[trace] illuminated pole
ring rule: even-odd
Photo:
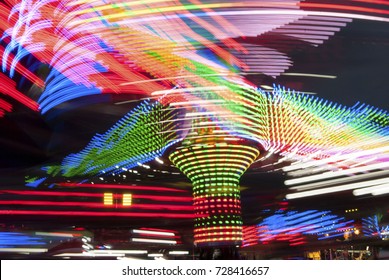
[[[194,237],[196,245],[225,245],[240,244],[242,239],[242,225],[239,180],[245,171],[256,158],[259,154],[259,150],[252,146],[241,144],[232,144],[216,139],[212,142],[194,146],[181,146],[174,151],[170,156],[170,160],[190,179],[193,185],[194,206],[196,218],[195,223]]]

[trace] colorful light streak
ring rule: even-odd
[[[91,95],[108,93],[127,94],[140,94],[153,97],[158,101],[145,100],[103,135],[96,135],[85,149],[64,159],[61,166],[47,167],[49,175],[69,177],[108,174],[141,165],[162,156],[168,148],[179,143],[169,157],[193,182],[196,212],[200,217],[196,225],[196,242],[240,241],[241,229],[227,230],[223,227],[241,225],[238,179],[259,155],[259,148],[296,162],[310,158],[315,169],[320,160],[329,159],[323,168],[329,170],[341,170],[336,174],[344,175],[386,168],[387,153],[377,158],[364,157],[365,166],[355,167],[349,156],[359,152],[379,149],[388,143],[388,113],[370,106],[358,104],[350,108],[274,86],[271,93],[254,88],[243,76],[253,71],[273,76],[281,75],[293,62],[281,51],[239,43],[230,38],[261,35],[269,32],[284,35],[315,45],[321,44],[353,19],[389,21],[386,10],[364,6],[290,1],[286,2],[270,1],[224,1],[219,3],[167,1],[39,1],[27,0],[16,6],[17,0],[1,4],[0,27],[3,32],[2,41],[6,46],[2,53],[3,71],[9,71],[9,77],[0,73],[3,82],[0,90],[31,109],[38,110],[37,103],[18,91],[12,79],[15,71],[22,72],[33,83],[42,86],[42,81],[31,71],[22,65],[23,58],[31,55],[43,64],[50,65],[50,74],[46,77],[44,90],[38,101],[43,114],[63,103]],[[131,199],[142,198],[164,200],[159,196],[133,195]],[[0,116],[12,108],[4,102],[0,104]],[[348,161],[334,160],[340,152]],[[265,52],[267,57],[261,57],[258,52]],[[271,25],[263,25],[263,21],[270,21]],[[358,1],[365,4],[372,1]]]
[[[370,1],[360,1],[361,7],[357,5],[314,3],[295,1],[224,1],[217,3],[209,3],[202,1],[183,2],[179,1],[130,1],[124,2],[115,0],[86,2],[72,1],[44,1],[26,0],[22,1],[8,1],[2,5],[0,28],[3,32],[2,39],[6,46],[2,53],[3,71],[8,70],[11,78],[16,70],[40,87],[44,86],[42,80],[22,65],[22,57],[33,56],[40,62],[49,66],[51,71],[44,84],[45,88],[38,102],[43,114],[60,104],[84,96],[108,93],[149,95],[154,92],[177,86],[188,88],[195,86],[216,86],[228,80],[232,84],[244,80],[241,75],[258,72],[277,77],[292,65],[291,59],[281,52],[271,48],[239,43],[231,38],[259,36],[270,32],[284,35],[316,45],[321,44],[353,18],[387,21],[385,10],[366,6]],[[338,13],[338,9],[351,13]],[[327,11],[316,11],[320,7]],[[261,57],[260,53],[265,54],[267,58]]]
[[[28,245],[29,246],[46,245],[46,243],[41,237],[37,236],[35,236],[20,232],[0,232],[0,251],[4,251],[7,247],[24,246]]]
[[[0,88],[0,93],[7,95],[34,111],[38,111],[39,106],[38,103],[24,95],[16,89],[16,83],[8,77],[1,73],[0,74],[0,81],[1,79]],[[12,109],[5,105],[7,107],[3,107],[5,108]]]
[[[362,218],[362,231],[365,236],[372,237],[382,238],[381,232],[379,224],[379,220],[378,215],[375,215],[370,217],[364,218]]]
[[[334,215],[327,211],[308,210],[308,211],[299,212],[295,211],[279,211],[275,214],[264,219],[260,224],[253,226],[248,226],[243,228],[243,247],[252,246],[261,243],[266,244],[270,242],[276,242],[285,241],[289,242],[290,246],[297,246],[307,243],[307,236],[316,236],[317,240],[321,240],[333,238],[344,234],[343,230],[348,230],[353,228],[353,220],[345,220],[345,218]]]
[[[109,174],[114,172],[119,173],[123,172],[123,169],[130,169],[151,160],[161,156],[165,149],[169,146],[175,143],[178,136],[174,131],[174,127],[178,125],[174,122],[160,123],[161,120],[166,120],[173,119],[178,113],[171,110],[164,110],[162,105],[155,102],[151,102],[146,100],[140,105],[125,116],[114,126],[103,135],[96,135],[91,141],[85,149],[76,154],[72,154],[65,158],[60,169],[53,167],[49,167],[49,174],[56,175],[61,172],[63,176],[68,177],[79,175],[90,175]],[[168,133],[161,133],[169,130],[174,132]]]

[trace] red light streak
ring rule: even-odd
[[[194,211],[193,206],[187,205],[189,206],[181,205],[174,205],[156,204],[133,204],[130,208],[149,209],[157,210],[158,209],[178,210],[187,211]],[[129,207],[125,207],[123,208],[127,208]]]
[[[162,229],[152,228],[143,227],[138,229],[142,230],[157,231],[163,232],[174,233],[178,233],[177,231],[171,230]]]
[[[102,193],[95,193],[75,192],[60,192],[40,191],[18,191],[5,190],[1,191],[0,192],[1,193],[6,193],[24,195],[31,195],[50,196],[71,196],[90,197],[99,197],[103,198],[104,194]]]
[[[3,111],[10,112],[12,111],[12,105],[5,101],[1,99],[0,100],[0,117],[4,116],[5,114],[5,112]]]
[[[35,210],[0,210],[0,215],[34,215],[57,216],[83,216],[106,217],[136,217],[159,218],[172,218],[183,219],[187,218],[192,219],[196,216],[192,214],[172,213],[160,213],[156,212],[144,213],[115,212],[107,212],[85,211],[47,211],[41,210],[43,211]]]
[[[386,0],[353,0],[351,1],[357,2],[370,3],[382,5],[389,5],[389,2]]]
[[[0,201],[0,205],[28,205],[49,206],[75,206],[93,208],[107,208],[105,207],[107,206],[102,203],[81,202],[72,202],[52,201],[36,201],[16,200],[12,200],[8,201]]]
[[[64,187],[85,187],[96,188],[113,189],[117,189],[138,190],[151,190],[155,191],[172,192],[187,192],[184,190],[175,189],[163,187],[145,186],[136,186],[124,185],[104,184],[90,184],[82,183],[84,184],[72,183],[59,183],[56,185]]]
[[[15,89],[16,85],[16,83],[4,74],[0,73],[0,80],[2,81],[0,84],[0,92],[11,97],[29,108],[35,111],[39,111],[39,107],[38,103],[24,95],[22,93]]]
[[[354,6],[346,5],[330,4],[318,3],[314,3],[300,2],[298,5],[302,8],[317,8],[322,9],[320,8],[329,9],[340,10],[353,11],[370,13],[383,14],[389,15],[389,11],[387,10],[372,8]]]
[[[91,208],[109,208],[132,209],[142,209],[157,210],[164,209],[168,210],[187,211],[193,211],[193,206],[177,205],[153,204],[134,204],[130,206],[124,206],[120,204],[107,206],[102,203],[90,202],[74,202],[52,201],[39,201],[17,200],[10,200],[8,201],[0,201],[0,205],[27,205],[50,206],[71,206]]]
[[[193,198],[191,197],[182,197],[168,196],[164,196],[146,195],[132,195],[133,199],[146,199],[164,201],[177,201],[188,202],[192,202]]]
[[[176,239],[178,240],[182,237],[178,236],[169,236],[154,234],[150,233],[152,234],[146,233],[140,233],[136,235],[140,235],[137,237],[150,237],[154,238],[159,237],[163,238],[167,240],[172,240]]]
[[[299,242],[291,243],[290,246],[295,246],[302,245],[306,243],[305,241],[301,241]]]
[[[101,193],[97,193],[75,192],[61,192],[39,191],[18,191],[6,190],[2,190],[0,193],[5,193],[23,195],[27,195],[50,196],[66,196],[89,197],[99,197],[103,198],[105,194]],[[146,199],[160,201],[192,202],[192,197],[184,197],[168,196],[146,195],[133,195],[132,198],[135,199]],[[114,194],[114,198],[120,199],[122,194]]]

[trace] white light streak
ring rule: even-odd
[[[378,169],[382,169],[387,168],[389,167],[389,162],[384,162],[382,163],[374,164],[366,166],[348,169],[344,170],[328,172],[316,175],[308,176],[301,178],[291,179],[284,182],[285,185],[293,185],[306,182],[315,181],[316,181],[329,178],[352,174],[362,172]]]
[[[0,252],[11,252],[28,253],[43,253],[48,251],[48,249],[46,248],[0,248]]]
[[[287,76],[296,76],[311,77],[320,78],[333,79],[337,78],[337,76],[331,75],[314,74],[312,73],[283,73],[280,75]]]
[[[389,178],[385,178],[383,179],[372,180],[365,182],[355,183],[343,185],[320,189],[307,191],[298,193],[291,194],[287,194],[286,197],[288,199],[293,199],[307,197],[325,194],[344,191],[356,189],[374,185],[383,184],[389,183]]]
[[[301,185],[288,188],[291,190],[299,190],[297,191],[304,190],[313,189],[336,184],[345,183],[353,181],[359,181],[373,177],[374,177],[378,178],[379,176],[388,175],[389,171],[378,171],[380,172],[375,172],[367,174],[356,175],[349,177],[337,179],[329,180],[321,182],[317,182],[309,184]]]
[[[266,90],[273,90],[273,87],[272,86],[264,85],[260,85],[260,87]]]
[[[170,250],[169,255],[188,255],[189,253],[189,251],[171,251]]]
[[[320,160],[315,160],[307,162],[293,164],[289,166],[283,168],[284,171],[291,171],[299,169],[304,169],[308,167],[317,166],[329,163],[329,162],[333,162],[348,159],[352,159],[360,157],[372,155],[389,151],[389,146],[385,146],[379,148],[362,151],[357,152],[348,154],[337,155],[327,158]]]
[[[120,254],[135,254],[137,255],[142,254],[146,254],[149,252],[146,250],[94,250],[89,252],[87,252],[97,255],[103,255]]]
[[[388,193],[389,193],[389,184],[380,184],[382,185],[378,185],[371,187],[355,190],[354,189],[353,193],[355,196],[359,196],[368,194],[377,195]]]
[[[384,187],[378,190],[376,190],[372,192],[373,196],[383,195],[384,194],[388,194],[389,192],[389,185],[386,185],[386,187]]]
[[[177,241],[173,240],[168,240],[154,239],[138,238],[132,238],[132,241],[135,242],[139,242],[152,243],[169,244],[177,244]]]
[[[149,256],[147,257],[163,257],[163,254],[159,253],[152,253],[147,255]]]
[[[67,233],[57,233],[53,232],[55,233],[47,232],[35,232],[35,235],[46,236],[63,237],[72,238],[74,237],[73,234]]]

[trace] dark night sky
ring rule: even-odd
[[[389,90],[388,86],[389,72],[389,24],[385,23],[355,20],[322,45],[310,48],[305,51],[296,52],[291,56],[296,63],[286,72],[308,73],[312,73],[337,76],[337,79],[330,79],[299,77],[282,76],[277,79],[278,83],[294,86],[300,86],[302,91],[317,92],[317,96],[346,105],[350,106],[358,101],[366,103],[389,111]]]

